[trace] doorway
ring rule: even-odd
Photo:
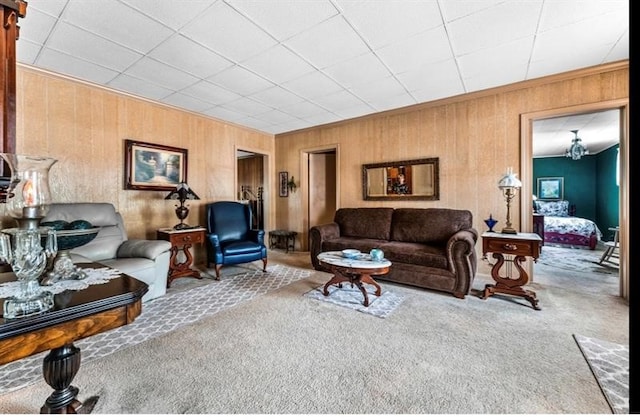
[[[265,205],[264,201],[265,193],[265,172],[267,165],[267,156],[256,152],[238,149],[236,153],[237,159],[237,170],[236,193],[237,199],[241,202],[249,204],[252,210],[252,223],[251,228],[264,230],[265,224]]]
[[[302,189],[303,193],[303,234],[301,238],[301,249],[308,252],[308,232],[311,227],[333,221],[335,212],[339,207],[339,152],[338,145],[316,149],[301,150],[301,165],[303,169],[301,183],[307,187]]]
[[[628,100],[617,100],[556,109],[521,115],[521,167],[523,183],[521,193],[521,226],[524,231],[533,231],[533,215],[532,196],[537,193],[533,190],[533,147],[534,137],[533,130],[534,122],[560,117],[577,116],[604,111],[619,110],[619,122],[618,126],[619,134],[619,213],[618,218],[620,225],[620,257],[619,272],[620,296],[629,300],[629,253],[628,249],[629,239],[629,195],[628,166],[629,162],[628,149]],[[528,268],[530,272],[533,272],[535,265],[531,263]]]

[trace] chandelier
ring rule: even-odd
[[[590,154],[586,147],[581,144],[581,140],[578,136],[578,130],[571,130],[575,136],[572,140],[571,146],[567,149],[565,153],[565,157],[569,157],[575,160],[579,160],[584,155]]]

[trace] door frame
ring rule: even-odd
[[[520,200],[521,217],[520,224],[522,231],[533,232],[532,208],[523,197],[532,197],[533,161],[533,121],[548,118],[616,109],[620,110],[620,140],[619,144],[620,152],[620,182],[619,205],[619,218],[620,228],[619,237],[620,249],[619,292],[620,296],[629,301],[630,297],[629,292],[630,287],[629,256],[630,233],[629,226],[630,215],[629,204],[630,204],[628,171],[629,165],[629,98],[612,100],[521,114],[521,178],[524,182],[521,189]],[[529,263],[529,272],[533,272],[534,264]]]
[[[309,185],[309,169],[308,160],[310,154],[327,152],[331,151],[335,152],[336,160],[336,209],[340,208],[340,146],[338,143],[310,148],[300,149],[301,186],[302,212],[302,230],[300,240],[301,250],[305,251],[309,251],[308,233],[311,226],[309,226],[309,209],[311,204],[309,203],[310,197],[308,185]]]
[[[257,154],[263,156],[263,215],[264,231],[267,232],[275,225],[275,201],[271,196],[272,187],[276,182],[275,177],[271,173],[270,168],[275,167],[273,153],[259,148],[241,146],[236,144],[234,147],[234,154],[235,158],[234,163],[234,196],[233,201],[237,201],[238,175],[238,151],[243,151]]]

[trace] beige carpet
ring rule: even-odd
[[[612,413],[573,337],[573,333],[628,344],[628,305],[608,290],[615,290],[615,277],[601,278],[602,288],[595,294],[592,287],[581,291],[578,277],[558,271],[551,275],[540,270],[530,287],[537,292],[543,310],[534,312],[525,300],[498,296],[485,301],[474,295],[462,300],[444,294],[384,283],[383,287],[406,298],[387,318],[379,318],[325,302],[306,298],[302,295],[330,278],[327,273],[320,273],[221,312],[189,326],[83,365],[74,382],[81,390],[81,400],[93,395],[101,395],[95,413],[291,413],[372,413],[384,414],[415,413],[475,414],[522,413]],[[36,413],[51,390],[43,382],[0,396],[0,413]],[[489,280],[485,261],[474,284],[474,294],[479,292]]]

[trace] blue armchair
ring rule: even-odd
[[[251,229],[252,211],[249,205],[231,201],[221,201],[206,204],[207,234],[207,267],[215,263],[216,280],[220,280],[220,270],[222,266],[240,264],[259,260],[263,261],[263,271],[266,271],[267,261],[267,249],[264,243],[265,231],[260,229]]]

